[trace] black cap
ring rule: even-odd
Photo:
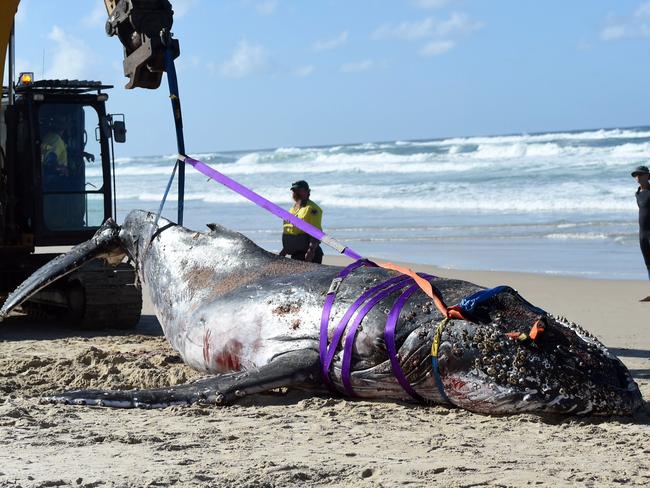
[[[293,183],[292,184],[290,190],[294,190],[302,188],[308,190],[310,190],[309,186],[307,182],[303,180],[299,180]]]
[[[636,167],[636,169],[630,174],[634,177],[641,174],[650,174],[650,171],[647,166],[645,166],[641,165],[641,166]]]

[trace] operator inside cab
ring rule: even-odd
[[[320,241],[312,237],[301,230],[288,221],[284,221],[283,228],[282,244],[283,246],[280,256],[284,256],[289,255],[292,259],[317,263],[321,265],[323,257],[323,252],[320,246]],[[308,183],[302,179],[293,183],[290,189],[292,193],[292,197],[295,203],[289,212],[304,221],[322,230],[322,210],[317,204],[310,200],[310,189]]]
[[[40,145],[41,149],[41,159],[43,171],[43,185],[46,190],[56,186],[56,180],[61,177],[65,177],[69,176],[68,160],[68,150],[63,138],[65,130],[65,122],[57,118],[47,117],[41,125],[41,133],[43,134]]]

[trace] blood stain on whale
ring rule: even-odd
[[[206,368],[209,367],[210,353],[210,343],[211,331],[209,328],[204,335],[203,346],[203,357]]]
[[[240,371],[242,366],[241,361],[241,355],[243,347],[242,343],[235,339],[230,339],[225,345],[222,350],[215,355],[216,371],[226,372],[231,371]]]

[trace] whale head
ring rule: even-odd
[[[529,412],[583,415],[630,415],[643,404],[642,396],[628,369],[592,335],[574,323],[549,315],[528,303],[511,288],[484,301],[472,311],[472,321],[450,321],[443,332],[438,356],[440,372],[446,395],[456,405],[473,411],[492,414]]]

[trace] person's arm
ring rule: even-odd
[[[310,205],[306,214],[304,220],[312,225],[320,230],[322,227],[322,211],[317,207]],[[320,245],[320,241],[315,238],[310,236],[308,249],[305,255],[305,261],[312,262],[314,258],[319,245]]]

